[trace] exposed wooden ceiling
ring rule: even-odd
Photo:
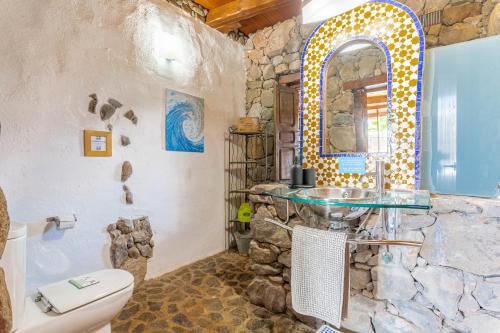
[[[197,3],[203,6],[209,10],[206,21],[208,25],[224,33],[237,29],[248,35],[256,31],[275,24],[300,14],[302,4],[302,0],[193,0]]]

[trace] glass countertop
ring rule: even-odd
[[[380,208],[396,208],[415,209],[428,210],[431,208],[430,199],[430,193],[427,191],[393,190],[385,191],[381,197],[377,195],[376,197],[367,199],[357,199],[352,201],[348,200],[328,199],[322,199],[307,197],[300,192],[308,189],[275,188],[275,189],[261,193],[261,195],[265,195],[300,203],[331,206],[357,207]]]

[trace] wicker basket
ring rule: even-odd
[[[236,126],[236,131],[240,133],[257,133],[261,131],[261,127],[259,122],[259,118],[253,117],[240,117],[238,123]]]

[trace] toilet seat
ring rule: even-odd
[[[127,271],[116,269],[107,269],[87,274],[74,278],[75,280],[87,277],[97,281],[97,283],[81,289],[70,283],[68,279],[38,288],[38,291],[43,300],[50,305],[51,310],[59,314],[65,313],[108,296],[128,287],[133,284],[134,280],[133,276]]]
[[[52,304],[52,311],[46,312],[41,303],[36,301],[34,296],[26,298],[26,309],[23,324],[17,333],[52,333],[56,332],[73,333],[91,332],[96,333],[110,333],[110,321],[125,305],[133,293],[133,276],[129,272],[115,269],[109,269],[83,275],[95,277],[100,282],[82,289],[78,289],[65,280],[39,288],[39,292],[43,292],[46,298]]]
[[[26,224],[12,223],[9,231],[7,243],[0,264],[3,269],[12,307],[13,328],[14,333],[111,333],[111,321],[123,308],[132,295],[134,287],[134,279],[131,273],[121,270],[109,269],[83,275],[89,276],[98,281],[97,284],[79,289],[68,282],[69,279],[39,288],[39,292],[50,307],[52,311],[47,311],[46,307],[41,306],[42,302],[36,301],[37,295],[26,297],[25,291],[26,273],[26,252],[27,228]],[[76,281],[82,284],[86,281]]]

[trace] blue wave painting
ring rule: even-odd
[[[200,153],[204,153],[204,100],[200,98],[168,89],[166,92],[166,149],[170,151],[195,152]]]

